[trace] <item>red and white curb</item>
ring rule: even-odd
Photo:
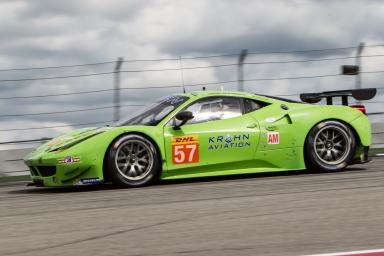
[[[323,254],[319,254],[305,255],[308,256],[384,256],[384,249],[375,249],[373,250],[367,250],[355,251],[343,252],[327,253]]]

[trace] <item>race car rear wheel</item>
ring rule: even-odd
[[[133,187],[142,186],[148,184],[156,178],[160,168],[160,157],[153,143],[146,138],[142,136],[134,134],[128,134],[119,138],[111,145],[107,159],[108,169],[108,175],[113,184],[122,186]]]
[[[305,152],[305,159],[307,168],[317,171],[335,171],[344,169],[352,160],[355,150],[356,141],[353,131],[346,125],[337,121],[325,121],[318,124],[312,129],[307,137],[304,148]]]

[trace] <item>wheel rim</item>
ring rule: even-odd
[[[326,126],[321,129],[316,133],[315,138],[314,149],[317,156],[321,161],[327,164],[333,165],[337,165],[345,161],[349,154],[351,149],[350,137],[345,130],[337,126]]]
[[[152,168],[153,162],[153,154],[150,148],[146,144],[141,141],[137,140],[129,140],[122,143],[118,148],[116,152],[115,160],[115,164],[118,171],[122,176],[129,180],[139,180],[147,176],[150,172]]]

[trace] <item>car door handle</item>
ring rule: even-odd
[[[266,130],[270,131],[274,131],[278,128],[275,126],[269,126],[265,128],[267,129]]]
[[[255,123],[251,123],[253,124],[249,124],[245,127],[250,128],[256,128],[257,126],[257,124]]]

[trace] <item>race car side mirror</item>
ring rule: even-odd
[[[183,125],[190,120],[194,118],[193,113],[189,111],[182,111],[178,113],[177,113],[175,117],[177,120],[181,121],[181,123],[173,127],[174,130],[179,130],[182,125]]]

